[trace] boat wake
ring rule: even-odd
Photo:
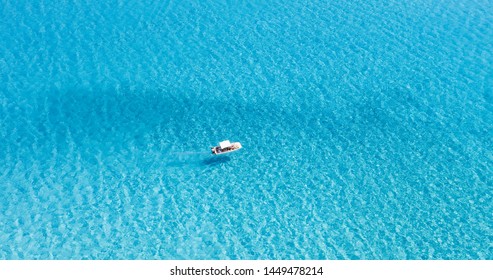
[[[173,152],[170,154],[175,155],[199,155],[210,154],[210,152],[204,151],[199,152],[195,151],[187,151],[183,152]]]

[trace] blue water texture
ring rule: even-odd
[[[53,1],[2,0],[0,4],[0,259],[465,259],[493,259],[493,0],[368,0],[338,1],[333,0],[253,1],[231,0],[171,1],[161,0]],[[242,142],[243,150],[223,156],[211,156],[209,147],[225,139]]]

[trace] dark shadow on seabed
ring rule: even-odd
[[[25,97],[11,96],[5,99],[7,106],[0,107],[0,116],[4,115],[0,132],[3,139],[0,145],[0,163],[13,156],[53,157],[51,150],[55,147],[58,155],[70,154],[73,149],[82,149],[80,154],[82,158],[99,154],[103,157],[113,154],[125,154],[129,156],[138,152],[144,157],[146,152],[163,155],[159,160],[167,159],[169,164],[177,166],[189,160],[196,165],[215,165],[228,162],[224,159],[206,159],[194,157],[176,157],[174,153],[190,151],[207,153],[209,146],[230,137],[246,142],[252,147],[279,140],[281,144],[286,137],[292,138],[303,134],[313,142],[319,142],[332,147],[340,147],[341,154],[333,155],[326,160],[334,162],[347,151],[359,150],[368,155],[381,155],[380,145],[369,146],[365,143],[387,143],[399,131],[397,142],[408,141],[412,142],[430,140],[438,135],[448,138],[445,132],[451,124],[460,127],[461,123],[450,115],[446,121],[437,119],[431,109],[404,88],[385,89],[362,95],[355,94],[346,96],[338,93],[326,94],[326,103],[319,104],[316,97],[302,97],[293,93],[294,102],[280,104],[266,98],[265,102],[252,101],[234,97],[225,100],[211,95],[182,92],[168,92],[164,90],[93,90],[75,89]],[[489,133],[475,133],[483,142]],[[193,139],[193,141],[178,142],[184,139]],[[416,139],[415,135],[421,135],[421,139]],[[430,135],[430,129],[437,134]],[[379,137],[383,141],[374,141]],[[131,145],[133,151],[128,150]]]
[[[7,105],[0,109],[0,115],[7,116],[2,120],[4,132],[0,130],[3,140],[0,144],[0,161],[5,159],[6,151],[27,153],[29,149],[34,150],[50,149],[56,146],[59,151],[85,146],[90,150],[97,146],[102,148],[102,153],[119,151],[126,148],[124,141],[132,141],[133,146],[144,149],[162,149],[163,154],[190,150],[197,151],[197,143],[181,143],[190,146],[178,147],[173,139],[203,139],[203,143],[198,143],[208,151],[208,147],[227,137],[233,136],[243,140],[253,131],[271,130],[275,126],[295,126],[301,128],[306,127],[302,112],[293,112],[279,107],[273,102],[262,102],[258,104],[247,100],[238,99],[232,94],[231,98],[223,99],[188,93],[144,90],[88,90],[76,88],[47,93],[30,94],[4,97]],[[252,114],[265,116],[264,121],[253,120]],[[299,123],[282,122],[283,119],[297,119]]]
[[[223,164],[228,162],[232,159],[228,156],[215,156],[202,160],[202,165],[209,166],[214,166]]]
[[[230,157],[214,158],[203,158],[209,152],[209,146],[231,136],[243,139],[246,134],[245,129],[252,126],[248,115],[255,111],[268,112],[265,108],[237,100],[227,106],[218,106],[218,100],[184,93],[172,93],[161,90],[130,90],[126,91],[70,89],[46,94],[30,94],[6,97],[7,105],[0,109],[0,115],[5,115],[0,133],[3,139],[0,145],[0,163],[13,158],[27,158],[44,161],[55,158],[68,161],[74,160],[66,156],[78,154],[83,162],[112,164],[115,160],[122,164],[123,155],[131,156],[140,153],[144,158],[146,153],[163,155],[156,161],[161,161],[165,166],[178,167],[183,165],[212,166],[228,162]],[[183,143],[181,139],[193,139],[199,143],[191,141]]]
[[[198,157],[199,152],[197,156],[183,156],[178,155],[169,160],[166,166],[169,167],[179,168],[192,166],[201,167],[216,166],[221,165],[232,160],[229,156],[216,156],[212,155],[202,156],[206,153],[199,153],[203,155]]]
[[[249,141],[249,146],[261,146],[271,141],[304,134],[313,141],[317,141],[346,150],[362,147],[366,153],[381,154],[379,147],[362,145],[370,138],[380,137],[385,141],[397,131],[415,141],[413,135],[429,136],[430,126],[440,134],[445,124],[461,125],[457,119],[438,121],[429,107],[418,100],[404,88],[377,90],[362,96],[356,94],[347,96],[337,93],[325,94],[328,101],[320,105],[316,99],[294,94],[294,102],[281,104],[268,99],[262,102],[232,97],[226,100],[201,94],[145,90],[94,90],[74,89],[25,97],[12,96],[4,98],[8,105],[0,108],[2,119],[0,151],[0,162],[6,160],[7,153],[16,154],[51,155],[50,149],[56,148],[59,155],[74,148],[84,147],[86,153],[97,152],[103,154],[129,152],[125,151],[130,145],[142,151],[157,151],[165,157],[175,159],[173,153],[187,151],[208,152],[208,147],[228,137],[235,137],[242,141]],[[201,142],[176,143],[181,139],[194,139]],[[221,163],[206,159],[203,163],[207,165]],[[477,133],[478,137],[489,134]],[[281,134],[288,131],[290,135]],[[252,115],[263,116],[253,118]],[[417,115],[422,118],[413,118]]]

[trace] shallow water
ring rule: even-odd
[[[231,1],[87,1],[83,2],[5,1],[0,8],[0,135],[0,257],[4,259],[492,259],[493,217],[492,191],[493,183],[493,1],[353,1],[344,4],[337,1]],[[217,157],[209,155],[209,147],[222,140],[240,141],[244,148],[236,153]]]

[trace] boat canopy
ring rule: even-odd
[[[220,144],[220,148],[223,149],[231,146],[231,144],[229,140],[226,140],[219,143]]]

